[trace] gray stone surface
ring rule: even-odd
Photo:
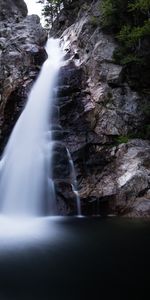
[[[43,47],[47,38],[47,33],[41,26],[39,17],[35,15],[27,16],[27,8],[23,0],[1,0],[0,21],[0,136],[1,148],[2,148],[10,133],[19,113],[24,105],[27,97],[28,92],[33,81],[36,77],[40,69],[40,67],[46,58],[46,53]]]
[[[114,64],[113,53],[117,46],[112,36],[104,33],[98,25],[93,24],[93,17],[97,17],[97,11],[98,1],[93,1],[92,5],[87,3],[87,7],[80,10],[78,16],[73,24],[64,31],[61,37],[62,44],[66,50],[66,57],[72,65],[74,70],[73,74],[69,73],[69,65],[64,72],[68,72],[68,77],[67,84],[72,86],[78,79],[77,71],[81,71],[80,80],[78,84],[78,91],[69,91],[64,95],[68,99],[61,112],[61,124],[66,133],[63,140],[71,152],[75,163],[83,211],[87,211],[88,205],[90,213],[93,203],[100,203],[100,209],[105,206],[106,213],[113,213],[121,215],[125,215],[132,210],[132,216],[137,214],[138,206],[140,211],[139,216],[142,216],[142,206],[143,208],[143,216],[149,215],[149,202],[138,202],[141,194],[143,195],[149,188],[149,165],[145,166],[145,161],[149,162],[150,146],[148,142],[138,139],[132,140],[125,144],[118,145],[121,139],[117,143],[117,138],[126,137],[126,141],[131,136],[137,134],[141,127],[143,122],[143,117],[142,106],[143,100],[139,94],[131,89],[128,84],[123,80],[122,66]]]

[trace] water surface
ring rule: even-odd
[[[95,218],[60,217],[44,218],[21,222],[21,221],[14,222],[0,217],[0,300],[55,300],[96,299],[130,299],[147,299],[145,295],[149,290],[150,247],[150,222],[142,220],[128,220],[113,218],[104,219],[99,217]]]

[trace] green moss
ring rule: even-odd
[[[119,136],[115,138],[115,144],[120,145],[118,144],[127,143],[129,141],[129,137],[127,136]]]

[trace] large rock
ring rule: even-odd
[[[41,65],[47,57],[45,50],[43,47],[47,38],[47,33],[41,26],[39,17],[35,15],[27,16],[27,8],[23,0],[2,0],[1,4],[0,19],[0,139],[1,149],[2,149],[24,105],[33,80],[35,79],[40,69]]]
[[[103,202],[107,201],[107,213],[111,212],[123,215],[133,215],[148,216],[150,212],[150,203],[148,199],[149,197],[148,191],[150,187],[150,144],[148,141],[136,140],[131,140],[126,144],[122,144],[109,150],[109,152],[105,152],[107,163],[103,166],[101,163],[101,173],[97,172],[98,168],[97,169],[90,170],[90,174],[83,179],[80,191],[80,197],[85,200],[90,198],[94,201],[100,201],[103,208]],[[113,200],[110,208],[109,204],[109,200]],[[103,154],[104,150],[101,150]],[[100,161],[99,163],[99,167],[100,169]],[[106,208],[106,202],[105,205]]]
[[[86,4],[80,9],[75,21],[73,20],[71,26],[64,31],[61,37],[62,44],[66,52],[65,60],[68,60],[68,65],[62,68],[60,75],[58,103],[60,106],[60,122],[64,131],[63,138],[64,143],[71,153],[74,161],[78,182],[83,212],[86,213],[99,213],[103,212],[108,213],[126,214],[135,208],[140,196],[144,194],[149,187],[148,168],[144,166],[144,162],[147,158],[149,151],[149,143],[141,140],[135,140],[119,146],[117,145],[123,141],[128,141],[130,136],[136,136],[141,129],[144,123],[143,107],[145,100],[143,97],[129,87],[128,83],[124,81],[123,70],[122,66],[114,63],[113,54],[117,46],[116,42],[112,36],[104,33],[100,26],[101,13],[99,9],[99,1],[90,2],[86,0]],[[141,216],[143,206],[143,215],[149,214],[149,204],[146,211],[145,201],[142,207],[141,201],[138,205]]]
[[[17,23],[22,17],[26,17],[27,13],[27,7],[24,1],[22,0],[1,0],[0,7],[0,21],[5,21],[7,22],[15,19]]]

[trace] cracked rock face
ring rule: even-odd
[[[138,139],[129,140],[129,136],[135,135],[140,130],[144,119],[142,111],[142,107],[144,100],[137,92],[132,90],[126,82],[124,82],[122,66],[114,64],[113,53],[117,46],[112,36],[106,34],[101,30],[100,26],[93,25],[92,20],[93,16],[97,16],[99,1],[93,1],[92,5],[87,0],[87,5],[80,10],[74,23],[64,31],[61,37],[62,44],[66,52],[66,58],[69,62],[67,66],[61,70],[63,81],[63,87],[59,88],[60,121],[64,131],[63,141],[71,153],[75,164],[83,213],[92,214],[102,213],[107,214],[112,213],[121,215],[136,216],[149,216],[150,212],[146,194],[150,187],[149,176],[150,169],[149,164],[149,155],[150,147],[149,142]],[[116,142],[120,137],[126,137],[126,145],[122,141]]]
[[[27,16],[27,7],[23,0],[1,0],[0,23],[0,136],[1,150],[2,150],[15,123],[26,101],[29,90],[33,81],[36,77],[42,64],[46,58],[46,53],[43,47],[47,39],[47,35],[45,31],[41,26],[39,17],[35,15]]]

